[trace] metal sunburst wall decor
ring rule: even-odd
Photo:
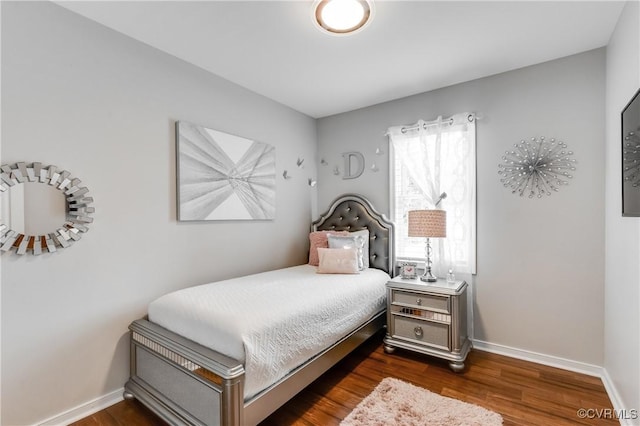
[[[512,189],[512,193],[522,196],[526,195],[530,198],[536,197],[540,198],[544,195],[551,195],[552,191],[557,192],[560,186],[568,185],[568,179],[572,178],[571,172],[575,170],[576,159],[571,158],[573,152],[567,150],[567,145],[563,142],[557,141],[553,138],[548,140],[544,137],[534,138],[528,141],[522,140],[514,145],[514,150],[506,152],[502,158],[504,162],[500,164],[498,174],[502,176],[500,180],[504,186]]]
[[[629,183],[634,187],[640,187],[640,138],[637,133],[631,131],[624,137],[625,141],[623,147],[623,153],[624,181]]]

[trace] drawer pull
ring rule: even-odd
[[[419,297],[416,301],[416,303],[419,307],[422,303],[422,301]]]
[[[422,327],[418,326],[414,328],[414,333],[418,338],[422,337],[423,333]]]

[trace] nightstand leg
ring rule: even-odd
[[[464,369],[464,362],[460,361],[453,361],[449,363],[449,366],[453,372],[457,373],[461,373]]]
[[[396,349],[396,348],[391,346],[385,345],[384,344],[384,349],[385,353],[390,354],[394,353]]]

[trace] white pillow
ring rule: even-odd
[[[334,249],[330,248],[318,248],[319,262],[317,273],[326,274],[355,274],[359,273],[357,254],[357,248],[338,248]]]
[[[336,235],[328,237],[328,244],[330,248],[336,248],[355,247],[359,249],[359,263],[361,270],[366,269],[370,267],[369,250],[369,230],[363,230],[351,232],[346,236],[340,236],[342,239],[336,238]]]
[[[333,235],[328,235],[328,244],[329,248],[334,249],[338,249],[355,248],[357,252],[358,269],[363,271],[364,267],[363,252],[364,240],[362,236],[358,235],[341,236]]]

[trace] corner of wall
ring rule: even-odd
[[[621,174],[620,112],[640,86],[640,2],[632,0],[626,2],[607,46],[606,67],[606,97],[605,190],[605,287],[604,368],[603,381],[615,408],[629,415],[631,410],[640,410],[640,313],[640,269],[637,262],[640,257],[640,218],[621,216]]]

